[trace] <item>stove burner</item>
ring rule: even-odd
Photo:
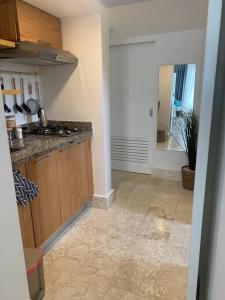
[[[62,136],[66,137],[67,136],[71,136],[79,133],[78,129],[76,128],[70,129],[72,128],[64,127],[57,126],[53,127],[49,127],[43,128],[44,127],[39,127],[32,129],[30,133],[32,134],[45,135],[49,135]]]

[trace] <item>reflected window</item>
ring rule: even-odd
[[[161,150],[165,150],[184,151],[184,144],[180,130],[183,120],[182,118],[184,113],[194,109],[194,103],[196,72],[196,64],[181,64],[179,65],[172,65],[160,66],[159,71],[159,88],[158,111],[157,138],[157,148]]]

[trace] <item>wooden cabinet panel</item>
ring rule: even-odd
[[[18,0],[16,2],[18,21],[18,25],[19,37],[20,41],[29,41],[37,43],[44,44],[57,48],[62,48],[61,25],[60,19],[57,18],[49,14],[22,1]]]
[[[75,203],[74,198],[76,194],[76,191],[74,187],[77,187],[74,170],[73,154],[72,147],[68,147],[68,148],[58,151],[56,155],[57,165],[57,170],[59,190],[60,205],[62,222],[63,224],[71,218],[76,211],[77,207],[73,204]]]
[[[18,205],[18,209],[20,224],[22,239],[23,243],[23,247],[30,248],[35,248],[35,242],[34,238],[33,225],[31,212],[30,203],[27,206],[23,207]],[[25,164],[21,164],[18,168],[18,169],[23,176],[26,176],[26,169]]]
[[[88,185],[88,199],[91,200],[93,196],[94,192],[93,183],[93,176],[92,159],[91,143],[91,139],[90,138],[86,140],[83,145],[83,149],[85,160],[85,169],[86,167],[85,173],[87,177]]]
[[[12,41],[18,41],[17,26],[17,17],[15,5],[15,1],[13,0],[4,0],[0,1],[0,38]]]
[[[62,150],[53,152],[47,155],[44,155],[34,160],[29,161],[26,165],[20,165],[20,172],[33,181],[38,185],[39,192],[39,196],[26,207],[18,207],[20,219],[22,236],[23,236],[24,247],[39,247],[45,241],[63,224],[73,216],[86,202],[92,198],[93,194],[92,162],[91,155],[91,140],[88,139],[78,144],[74,145]]]
[[[0,0],[0,38],[12,41],[28,41],[42,44],[54,47],[55,48],[62,48],[62,42],[61,23],[60,19],[53,16],[23,1],[19,0]]]
[[[75,164],[73,169],[75,173],[73,177],[76,183],[76,186],[75,184],[73,188],[77,190],[72,193],[75,195],[74,200],[74,204],[77,208],[78,211],[86,202],[92,198],[93,194],[93,185],[92,170],[91,149],[90,145],[91,147],[90,139],[88,139],[74,146],[72,149],[74,160],[73,158],[74,164]]]
[[[59,196],[57,174],[56,153],[51,153],[51,154],[43,156],[33,161],[28,162],[27,169],[28,177],[32,179],[38,185],[39,191],[39,195],[35,201],[31,202],[31,208],[33,220],[34,229],[36,245],[38,247],[52,234],[61,226],[61,220],[60,209]]]

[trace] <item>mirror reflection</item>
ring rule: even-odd
[[[160,66],[159,71],[158,115],[157,132],[157,149],[162,150],[184,151],[184,144],[180,130],[180,126],[182,125],[182,117],[184,113],[193,110],[195,89],[196,65],[194,64],[180,64],[178,65],[170,65]]]

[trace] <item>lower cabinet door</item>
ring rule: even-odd
[[[57,171],[59,191],[60,206],[61,212],[61,217],[63,225],[66,221],[67,221],[73,216],[77,209],[74,203],[74,191],[76,194],[76,190],[77,185],[76,181],[76,177],[74,176],[74,172],[73,167],[74,169],[73,154],[72,147],[68,147],[68,148],[58,151],[56,155],[57,165]]]
[[[18,209],[20,224],[21,234],[24,248],[35,248],[35,244],[33,228],[33,224],[32,220],[30,204],[26,205],[28,206],[23,207],[18,205]]]
[[[34,238],[33,225],[31,212],[30,203],[24,207],[18,205],[18,210],[20,225],[22,240],[24,249],[25,248],[35,248],[35,242]],[[20,171],[21,175],[26,176],[26,168],[25,164],[22,164],[18,166],[18,170]]]
[[[73,167],[74,172],[73,179],[76,184],[74,186],[74,204],[78,211],[89,199],[90,201],[93,195],[93,188],[92,167],[91,150],[90,143],[90,139],[86,140],[73,146],[72,148],[74,168]]]
[[[56,154],[54,151],[53,153],[43,156],[35,160],[28,162],[27,167],[27,171],[28,177],[32,180],[38,185],[39,191],[39,196],[35,200],[31,202],[31,209],[32,213],[34,230],[36,245],[38,247],[45,241],[60,227],[62,223],[61,220],[59,194],[57,174],[57,169]]]

